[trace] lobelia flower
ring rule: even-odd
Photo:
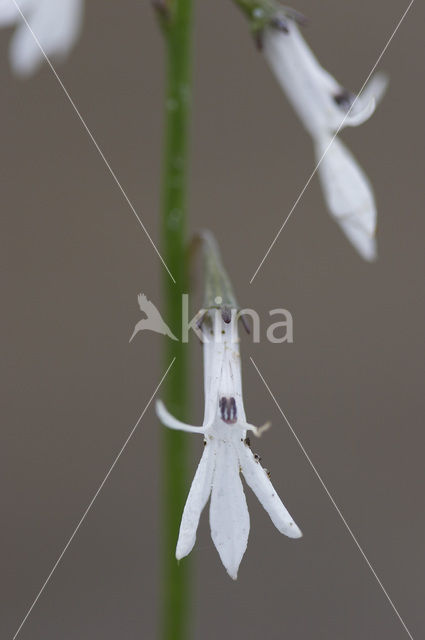
[[[247,423],[242,397],[241,368],[236,314],[225,308],[222,312],[208,310],[202,320],[203,339],[205,408],[203,426],[198,427],[184,424],[172,416],[160,400],[155,407],[159,418],[166,427],[204,435],[204,451],[198,467],[184,508],[176,550],[177,560],[189,555],[195,543],[197,529],[201,513],[210,497],[210,523],[212,540],[229,575],[236,580],[239,566],[247,546],[250,523],[248,509],[240,476],[241,472],[247,483],[252,489],[279,531],[292,538],[300,538],[302,534],[278,496],[265,470],[251,450],[247,430],[258,436],[269,425],[259,428]]]
[[[313,140],[316,158],[320,164],[318,171],[327,206],[346,235],[364,259],[371,261],[376,257],[375,231],[376,227],[376,208],[372,188],[365,174],[349,150],[338,138],[332,139],[340,127],[356,126],[364,122],[371,116],[387,85],[387,78],[382,74],[374,75],[360,95],[356,96],[345,89],[320,65],[300,33],[295,19],[285,16],[281,21],[265,29],[261,36],[265,57],[292,105]]]
[[[18,5],[42,47],[48,57],[64,58],[69,52],[75,43],[81,31],[84,5],[84,0],[16,0],[0,0],[0,26],[9,26],[16,25],[9,49],[10,60],[13,71],[19,75],[26,76],[32,74],[40,67],[44,57],[35,39],[22,17],[16,5]]]

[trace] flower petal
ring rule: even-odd
[[[33,3],[32,13],[26,16],[30,26],[47,56],[53,56],[64,57],[73,46],[81,30],[83,14],[83,0],[74,0],[39,0]],[[29,75],[37,69],[44,57],[33,35],[23,21],[19,25],[11,41],[10,53],[11,63],[15,72],[21,75]]]
[[[0,0],[0,26],[10,26],[16,22],[22,20],[20,14],[15,4],[12,0]],[[34,0],[19,0],[19,6],[21,10],[24,14],[31,5],[33,4]]]
[[[247,483],[256,495],[262,505],[269,515],[272,521],[278,530],[291,538],[300,538],[302,533],[281,501],[268,477],[266,472],[260,464],[255,458],[249,447],[245,444],[241,443],[239,450],[239,459],[243,474]]]
[[[232,443],[219,442],[217,445],[216,464],[211,495],[210,512],[211,535],[222,562],[231,578],[236,579],[239,566],[246,549],[250,525],[248,509],[239,473],[239,461]]]
[[[330,74],[321,66],[301,34],[295,22],[288,21],[289,33],[280,32],[275,29],[268,29],[265,34],[264,53],[278,81],[304,125],[313,137],[328,132],[334,132],[343,127],[350,126],[357,126],[370,118],[387,85],[386,75],[380,73],[373,76],[359,96],[349,92]]]
[[[210,495],[211,491],[215,462],[215,440],[210,440],[206,445],[191,486],[183,513],[176,550],[176,558],[180,559],[188,555],[194,546],[196,539],[196,534],[201,514]]]
[[[195,433],[203,434],[205,431],[205,427],[194,426],[184,423],[175,418],[169,413],[164,404],[161,400],[156,400],[156,412],[159,419],[165,426],[172,429]]]
[[[339,220],[340,226],[344,233],[351,243],[356,249],[363,259],[369,262],[374,262],[377,258],[377,244],[375,236],[370,236],[365,232],[363,228],[359,227],[354,219],[348,218]]]
[[[335,79],[321,67],[296,25],[292,21],[288,21],[289,33],[285,34],[272,29],[266,30],[264,40],[264,54],[277,78],[288,99],[307,130],[313,135],[320,131],[333,129],[335,125],[335,113],[339,114],[340,110],[332,97],[340,92],[341,88]]]
[[[320,164],[318,170],[326,202],[331,214],[335,217],[346,235],[364,259],[371,261],[376,258],[376,248],[374,236],[377,216],[373,192],[370,183],[354,157],[344,144],[337,137],[333,141],[330,135],[317,138],[315,145],[316,159]]]
[[[352,106],[348,108],[346,112],[342,112],[339,124],[335,128],[335,130],[341,129],[347,126],[355,127],[363,123],[369,119],[374,112],[376,107],[376,102],[373,97],[368,101],[366,103],[366,99],[361,99],[363,95],[360,97],[353,96]]]
[[[13,70],[17,75],[27,76],[34,72],[42,63],[43,56],[32,35],[26,25],[23,23],[18,25],[14,34],[11,40],[9,51],[10,63]]]
[[[219,403],[221,398],[234,398],[236,405],[236,412],[238,420],[245,421],[246,419],[242,395],[241,362],[239,347],[239,339],[237,329],[237,319],[233,318],[229,323],[223,321],[220,312],[216,311],[213,321],[213,335],[208,335],[208,341],[204,341],[203,347],[204,353],[204,375],[205,401],[204,424],[210,424],[216,419],[219,412]]]
[[[358,96],[354,96],[353,103],[349,115],[344,122],[344,126],[356,126],[368,120],[375,110],[384,95],[388,85],[388,78],[386,74],[379,72],[374,74]]]
[[[305,127],[313,137],[326,132],[334,132],[342,126],[356,126],[369,118],[375,109],[375,92],[380,95],[378,83],[371,83],[370,90],[364,90],[359,98],[344,89],[320,64],[304,39],[295,23],[290,20],[288,34],[272,29],[266,30],[264,53],[282,88]]]
[[[375,101],[376,105],[378,105],[382,99],[387,89],[389,82],[388,75],[382,72],[378,72],[373,75],[364,88],[361,93],[358,97],[357,102],[367,104],[373,100]]]

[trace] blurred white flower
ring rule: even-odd
[[[241,368],[236,319],[223,318],[217,311],[213,327],[209,313],[204,318],[204,379],[205,407],[203,427],[198,427],[185,424],[172,417],[161,401],[157,401],[157,413],[160,420],[169,428],[203,434],[205,448],[191,487],[183,513],[176,551],[177,560],[187,556],[194,546],[200,515],[210,496],[210,522],[212,538],[225,568],[232,578],[236,579],[239,566],[246,549],[250,525],[250,520],[240,475],[242,471],[247,483],[254,492],[279,531],[292,538],[299,538],[302,534],[281,501],[269,479],[267,471],[260,465],[259,458],[252,453],[245,431],[250,430],[258,436],[267,425],[259,429],[247,423],[242,399]]]
[[[69,52],[75,43],[81,31],[84,5],[84,0],[0,0],[0,26],[16,26],[10,45],[9,53],[11,65],[15,73],[24,76],[34,73],[40,66],[44,59],[43,55],[31,31],[33,31],[45,53],[49,57],[64,58]],[[22,11],[31,29],[25,23],[18,9]]]
[[[331,140],[340,127],[360,125],[371,116],[387,85],[387,78],[381,74],[374,75],[358,97],[346,90],[326,71],[322,68],[303,38],[294,20],[289,18],[284,22],[287,32],[273,28],[266,29],[264,35],[264,53],[281,86],[313,140],[317,162],[321,162],[318,170],[327,206],[351,242],[366,260],[373,260],[376,256],[375,230],[376,226],[376,208],[372,188],[366,176],[353,156],[342,142],[336,138],[329,147]]]

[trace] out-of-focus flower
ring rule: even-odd
[[[281,28],[271,25],[261,34],[264,54],[288,98],[313,140],[317,162],[321,163],[318,170],[327,206],[351,242],[366,260],[373,260],[376,255],[375,231],[376,227],[376,208],[372,188],[366,176],[351,153],[338,138],[332,139],[340,127],[356,126],[364,122],[371,116],[387,85],[386,76],[377,73],[358,96],[347,91],[320,65],[300,33],[296,21],[289,16],[284,16]]]
[[[267,471],[260,465],[259,458],[251,450],[247,429],[258,435],[269,425],[259,428],[247,423],[242,397],[241,368],[237,322],[234,313],[231,320],[227,312],[207,311],[202,323],[203,332],[205,409],[203,426],[197,427],[181,423],[169,413],[161,401],[157,401],[157,413],[160,420],[169,428],[202,434],[204,438],[204,451],[193,481],[183,513],[176,551],[177,560],[187,556],[195,544],[197,528],[202,511],[211,495],[210,510],[211,536],[225,568],[232,578],[236,579],[239,566],[247,546],[250,523],[248,510],[240,476],[241,472],[279,531],[292,538],[299,538],[302,534],[283,504],[270,481]]]
[[[31,31],[33,31],[41,46],[48,57],[63,58],[69,53],[76,41],[81,31],[84,6],[84,0],[15,0],[0,0],[0,26],[16,26],[10,45],[10,62],[15,73],[24,76],[34,73],[40,66],[44,59],[43,55]],[[21,10],[29,24],[30,30],[21,16],[19,9]]]

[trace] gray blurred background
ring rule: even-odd
[[[197,639],[402,639],[408,637],[247,357],[252,354],[416,640],[423,637],[424,557],[423,461],[424,251],[423,39],[424,7],[417,0],[379,66],[391,74],[390,90],[370,122],[342,134],[374,184],[379,210],[379,260],[374,266],[362,262],[326,212],[317,178],[313,180],[252,286],[248,281],[314,167],[311,144],[249,36],[247,24],[229,0],[197,0],[196,15],[190,230],[208,227],[216,233],[241,303],[257,309],[266,328],[270,308],[285,307],[295,316],[293,345],[243,342],[245,400],[250,421],[259,424],[271,419],[274,427],[256,446],[283,500],[305,534],[299,543],[278,534],[251,492],[247,491],[252,525],[248,548],[236,584],[228,578],[211,543],[205,513],[193,555],[196,559],[193,637]],[[1,114],[2,292],[1,567],[1,638],[11,638],[164,372],[160,337],[142,332],[130,346],[127,341],[140,314],[136,297],[140,290],[161,307],[161,264],[48,68],[25,82],[12,76],[6,59],[10,32],[0,31]],[[160,426],[150,408],[21,632],[22,640],[156,638],[159,558]],[[81,41],[58,71],[156,242],[157,238],[163,114],[163,44],[148,0],[89,1]],[[408,3],[399,1],[301,0],[295,6],[312,20],[305,34],[323,64],[346,86],[359,89]],[[194,340],[192,352],[193,421],[202,417],[201,352]],[[203,443],[188,435],[192,443],[191,466],[195,469]]]

